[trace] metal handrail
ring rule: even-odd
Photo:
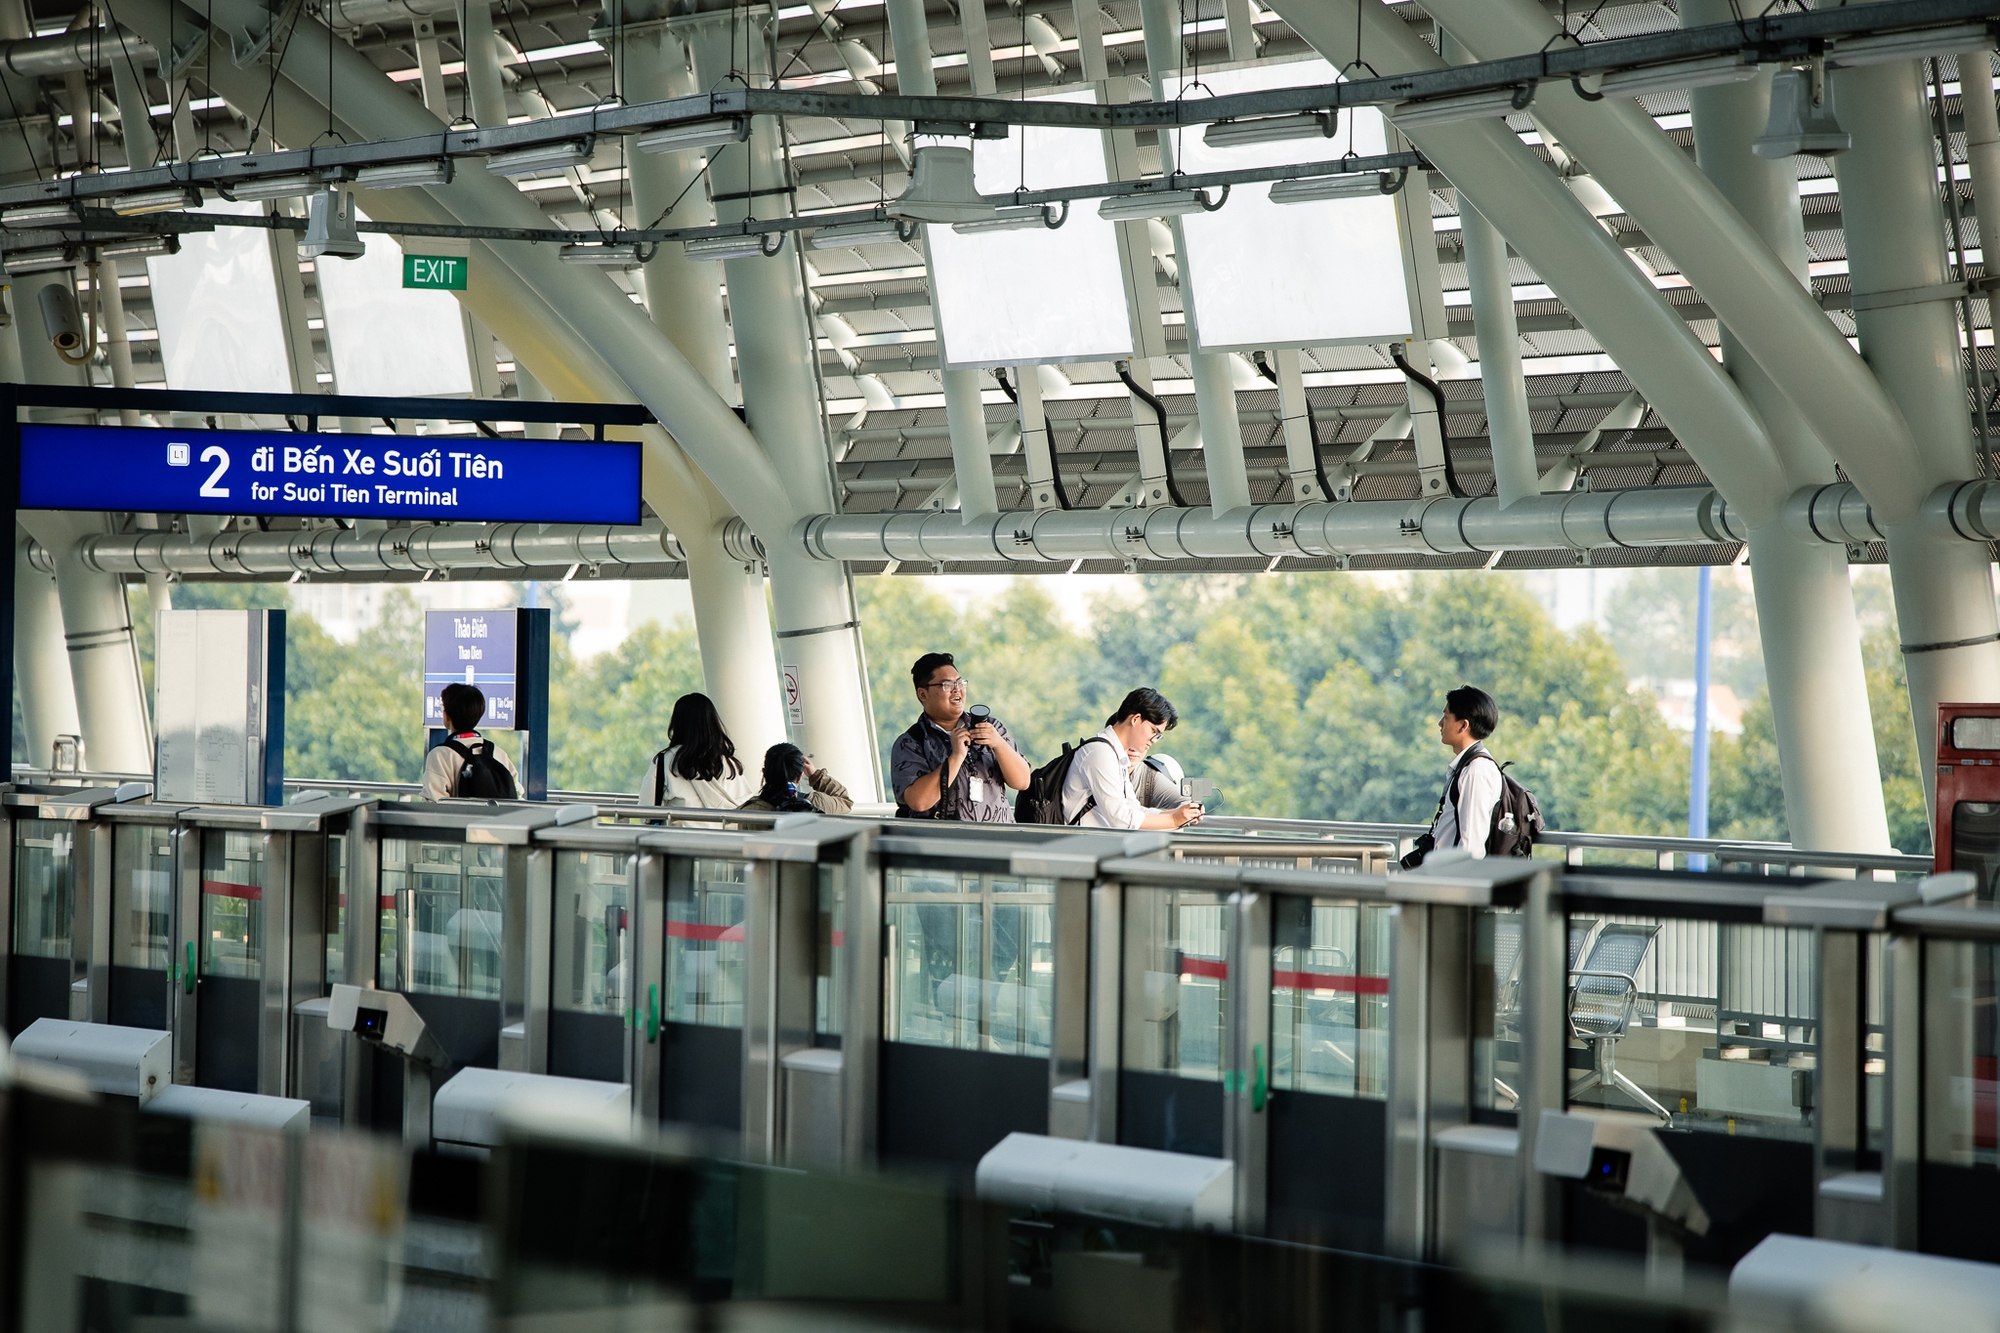
[[[1783,867],[1795,874],[1814,869],[1922,875],[1932,873],[1931,857],[1889,853],[1861,853],[1803,849],[1785,843],[1546,830],[1537,841],[1542,846],[1561,849],[1568,864],[1581,867],[1585,851],[1650,853],[1664,870],[1698,855],[1720,863]],[[1429,825],[1269,818],[1246,816],[1209,816],[1196,829],[1176,837],[1176,846],[1198,847],[1214,843],[1216,834],[1244,835],[1228,844],[1268,839],[1275,845],[1222,854],[1352,856],[1324,845],[1390,845],[1401,851]],[[16,781],[95,785],[153,781],[152,773],[58,770],[17,765],[11,770]],[[285,788],[296,791],[317,790],[390,797],[417,796],[421,784],[333,779],[286,779]],[[549,799],[637,809],[635,797],[628,792],[549,791]],[[857,805],[856,814],[873,815],[876,809]]]

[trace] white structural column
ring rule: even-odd
[[[1788,495],[1781,468],[1755,410],[1677,313],[1554,174],[1497,118],[1416,127],[1407,134],[1456,187],[1463,189],[1591,332],[1649,402],[1653,402],[1733,508],[1759,524],[1778,515]],[[1439,58],[1402,20],[1374,0],[1360,0],[1361,56],[1384,75],[1444,67]],[[1357,0],[1278,0],[1277,11],[1326,58],[1340,68],[1356,59]]]
[[[22,525],[56,557],[56,584],[75,707],[91,766],[104,771],[151,772],[153,765],[151,733],[139,662],[122,579],[86,568],[76,556],[77,541],[105,530],[103,515],[39,511],[23,514]],[[24,376],[30,384],[84,384],[83,369],[63,363],[50,342],[40,314],[39,293],[46,286],[70,281],[66,272],[25,277],[15,288],[16,318]]]
[[[1219,513],[1250,505],[1250,500],[1233,374],[1226,354],[1190,351],[1188,360],[1193,381],[1211,508]],[[1185,58],[1180,39],[1180,17],[1169,0],[1142,0],[1141,12],[1149,77],[1154,101],[1168,100],[1168,81],[1179,76]],[[1170,136],[1163,134],[1158,139],[1163,171],[1172,171]],[[1177,255],[1185,254],[1182,231],[1177,218],[1171,223]],[[1096,3],[1087,6],[1095,13]]]
[[[54,577],[33,566],[29,559],[27,534],[23,528],[16,533],[14,659],[25,737],[25,752],[31,765],[41,767],[50,764],[54,736],[81,733],[64,636],[62,614]]]
[[[1847,851],[1882,851],[1889,847],[1870,707],[1845,552],[1841,546],[1799,540],[1779,521],[1754,527],[1749,538],[1750,566],[1779,753],[1789,835],[1796,845]],[[1807,255],[1793,163],[1759,158],[1749,145],[1767,122],[1772,76],[1768,72],[1750,81],[1690,90],[1698,165],[1803,288],[1807,282]],[[1723,364],[1759,410],[1793,488],[1834,480],[1832,460],[1798,410],[1725,325],[1722,330]],[[1684,27],[1731,21],[1729,0],[1681,0]]]
[[[981,382],[983,371],[940,367],[962,518],[968,520],[998,511],[991,464]],[[937,95],[924,0],[889,0],[886,9],[897,65],[897,89],[901,95],[932,96]],[[995,90],[989,49],[983,60],[971,66],[975,95],[990,96]],[[972,27],[977,26],[984,41],[983,9],[976,22],[966,24],[968,44],[972,39]],[[976,7],[982,0],[962,0],[969,7]]]
[[[1459,192],[1459,213],[1497,495],[1503,507],[1522,497],[1539,494],[1539,474],[1529,413],[1505,238],[1481,215],[1463,190]]]
[[[490,0],[460,0],[460,38],[465,57],[464,77],[475,122],[481,126],[505,125],[508,121],[504,85],[498,63]]]
[[[686,522],[703,524],[692,532],[673,526],[685,550],[705,687],[746,761],[786,737],[778,667],[761,567],[725,552],[720,534],[732,511],[704,479],[696,491],[680,498]],[[660,245],[643,271],[646,302],[653,320],[723,400],[737,397],[718,273],[713,263],[689,260],[677,244]],[[656,4],[609,6],[606,19],[624,18],[615,35],[628,101],[641,102],[690,95],[698,90],[683,35],[671,24],[659,21]],[[704,225],[714,220],[705,189],[689,188],[702,168],[701,152],[629,155],[627,161],[638,225]],[[665,223],[657,221],[678,201],[687,216]],[[735,148],[710,151],[741,153]]]
[[[806,310],[803,270],[795,236],[788,236],[776,255],[727,261],[723,264],[742,395],[750,428],[780,478],[782,502],[797,517],[836,509],[823,406],[813,365],[818,353]],[[877,800],[884,784],[866,683],[860,628],[846,567],[810,558],[789,532],[772,535],[763,533],[771,572],[773,605],[792,739],[851,787]],[[693,51],[695,71],[705,86],[719,83],[732,72],[730,24],[741,23],[734,51],[754,82],[768,77],[763,14],[733,10],[676,21]],[[717,191],[733,193],[780,184],[787,169],[771,118],[758,117],[747,145],[731,154],[730,167],[709,173]],[[754,199],[739,199],[718,206],[718,221],[727,225],[745,218]]]
[[[1922,490],[1977,475],[1956,313],[1948,300],[1869,307],[1869,296],[1946,283],[1949,277],[1932,131],[1922,75],[1915,61],[1837,71],[1836,103],[1854,146],[1834,160],[1842,202],[1860,348],[1909,423],[1916,449],[1905,464]],[[1988,551],[1965,542],[1918,512],[1883,513],[1888,523],[1891,569],[1921,771],[1927,793],[1933,793],[1937,704],[2000,699],[2000,623],[1996,618]]]

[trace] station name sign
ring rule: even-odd
[[[21,508],[313,517],[636,524],[640,519],[640,447],[637,443],[159,429],[24,424],[21,428]]]

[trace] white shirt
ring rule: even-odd
[[[1150,811],[1137,800],[1123,743],[1109,727],[1077,749],[1062,789],[1062,806],[1065,822],[1074,821],[1080,826],[1138,830]],[[1097,802],[1078,820],[1077,815],[1092,795]],[[1093,743],[1100,738],[1108,744]]]
[[[1456,791],[1447,799],[1431,834],[1438,850],[1462,846],[1473,858],[1484,858],[1495,810],[1503,794],[1502,777],[1498,763],[1476,742],[1465,755],[1454,756],[1447,773],[1463,759],[1466,765],[1456,781]]]
[[[423,772],[423,800],[434,801],[453,797],[459,776],[465,765],[465,760],[449,746],[441,744],[427,751]],[[501,747],[495,744],[493,754],[513,778],[517,799],[526,799],[520,777],[513,761]],[[454,734],[451,738],[471,749],[480,741],[492,739],[475,732]]]
[[[672,771],[679,747],[669,747],[658,763],[649,763],[636,790],[638,803],[643,806],[653,806],[659,765],[663,763],[666,767],[663,804],[676,804],[705,809],[738,809],[746,801],[758,794],[762,783],[747,769],[731,777],[725,764],[723,777],[715,781],[685,778]]]

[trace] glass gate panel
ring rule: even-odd
[[[70,987],[76,976],[74,970],[75,890],[74,823],[24,819],[15,823],[14,871],[15,900],[7,1020],[16,1032],[42,1017],[68,1019],[70,1012]]]
[[[628,944],[633,856],[628,853],[564,849],[555,852],[548,1073],[563,1076],[624,1082],[626,1075],[622,1037],[633,1008]]]
[[[660,1107],[663,1119],[740,1131],[742,1121],[744,987],[747,952],[747,896],[750,868],[747,862],[710,858],[670,857],[668,864],[665,921]]]
[[[171,827],[121,824],[112,833],[111,960],[109,974],[109,1021],[115,1025],[163,1029],[168,1026],[169,974],[171,970],[174,832]]]
[[[1986,942],[1930,939],[1923,942],[1922,1135],[1925,1156],[1920,1169],[1919,1248],[1927,1252],[1988,1262],[2000,1261],[2000,1243],[1991,1222],[2000,1203],[2000,1042],[1996,1019],[1996,965],[2000,965],[2000,947]]]
[[[382,985],[410,992],[497,1001],[500,997],[505,848],[498,845],[386,838],[381,841],[382,950],[378,965]]]
[[[196,1083],[241,1092],[257,1092],[262,1008],[261,983],[265,942],[263,902],[266,892],[282,889],[268,883],[268,836],[260,832],[210,829],[197,833],[201,843],[199,937],[196,945],[199,974],[196,1008]]]
[[[1133,887],[1126,889],[1124,911],[1124,983],[1118,1141],[1138,1146],[1213,1156],[1222,1156],[1222,1057],[1230,997],[1228,955],[1231,909],[1222,893]]]
[[[1272,971],[1272,1088],[1382,1100],[1387,1093],[1389,978],[1392,911],[1390,904],[1282,897],[1275,902]]]

